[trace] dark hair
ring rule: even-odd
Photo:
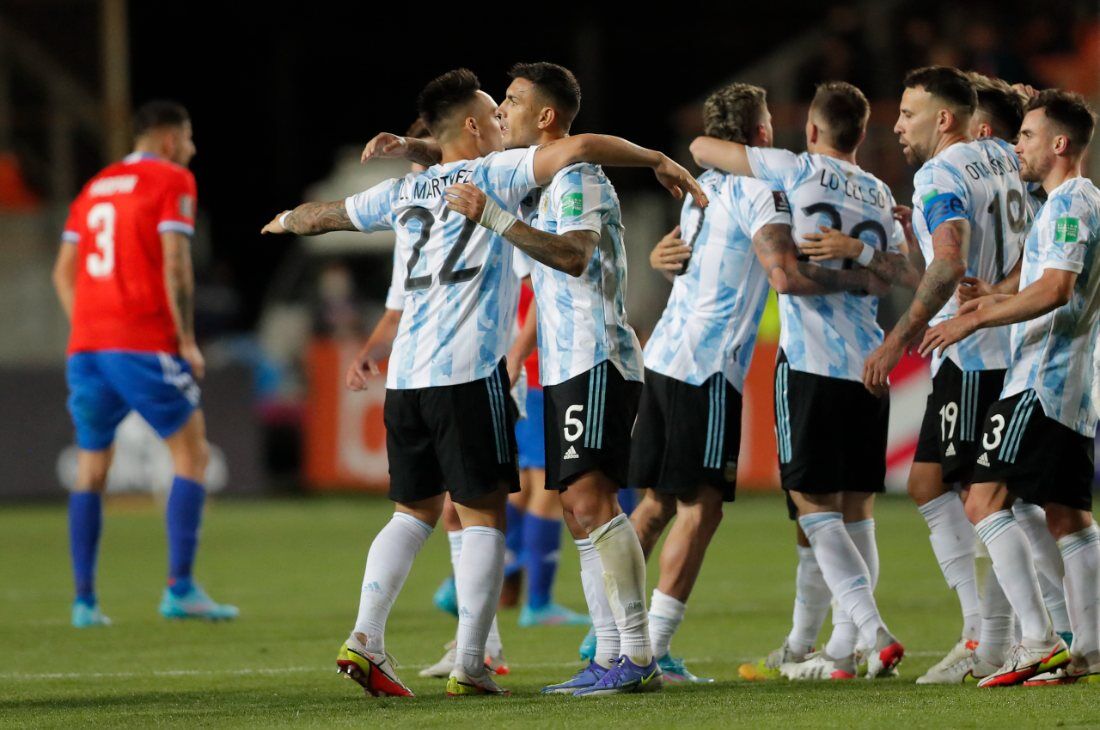
[[[418,112],[425,123],[435,136],[439,136],[437,126],[442,120],[458,107],[465,104],[474,98],[481,87],[477,77],[470,69],[460,68],[445,73],[430,81],[418,95]]]
[[[766,109],[766,92],[763,88],[749,84],[737,82],[723,87],[712,93],[706,100],[703,107],[704,133],[710,136],[747,145],[751,143],[754,130],[759,123]]]
[[[995,136],[1013,142],[1018,135],[1025,111],[1025,98],[1003,80],[989,77],[971,70],[967,75],[975,89],[977,101],[977,110],[990,117]]]
[[[1071,147],[1076,153],[1082,151],[1090,142],[1096,122],[1096,116],[1081,94],[1055,89],[1048,89],[1040,92],[1028,105],[1028,111],[1043,109],[1047,117],[1060,127],[1069,139]]]
[[[840,152],[851,153],[858,145],[864,132],[870,113],[869,102],[861,90],[852,84],[841,81],[829,81],[818,85],[810,107],[822,119],[828,130],[828,135],[833,146]]]
[[[955,106],[961,116],[971,116],[977,104],[977,97],[972,83],[966,75],[956,68],[943,66],[929,66],[912,70],[907,73],[903,83],[905,88],[921,87],[930,94]]]
[[[535,62],[531,63],[515,63],[507,73],[510,79],[522,78],[532,82],[551,102],[560,116],[563,131],[568,131],[580,108],[581,96],[580,86],[574,74],[568,69],[560,65],[548,62]]]
[[[157,128],[181,126],[190,120],[187,110],[177,102],[165,100],[154,100],[146,103],[137,109],[133,117],[133,128],[135,136],[141,136]]]

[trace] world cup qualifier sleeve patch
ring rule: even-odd
[[[775,190],[777,191],[772,191],[773,201],[776,212],[785,213],[790,213],[791,209],[789,201],[784,191]]]
[[[583,193],[577,192],[564,195],[561,202],[561,212],[563,217],[568,216],[572,217],[579,216],[583,213]]]
[[[1055,243],[1074,243],[1078,241],[1080,224],[1078,218],[1070,217],[1067,216],[1057,219],[1055,226]]]

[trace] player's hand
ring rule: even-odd
[[[863,375],[863,382],[868,391],[877,397],[881,397],[887,394],[889,389],[888,376],[897,364],[902,354],[902,350],[893,344],[893,340],[887,337],[881,345],[870,355],[865,363]]]
[[[691,257],[691,247],[679,238],[681,231],[680,226],[676,226],[657,243],[650,253],[649,261],[652,268],[659,271],[678,272],[683,271],[684,263]]]
[[[345,380],[346,387],[353,391],[361,391],[366,390],[371,375],[379,375],[381,371],[378,363],[374,356],[372,343],[368,341],[352,361],[346,373]]]
[[[406,138],[390,133],[384,132],[377,135],[366,144],[361,154],[361,163],[365,163],[372,159],[384,159],[389,158],[404,159],[409,148]]]
[[[1011,298],[1011,294],[994,293],[987,295],[973,298],[962,304],[957,312],[957,316],[974,313],[983,308],[1007,299]]]
[[[975,313],[969,312],[944,321],[928,329],[924,337],[919,350],[922,356],[926,356],[936,350],[942,351],[947,347],[963,339],[971,334],[978,328],[979,322]]]
[[[288,231],[282,224],[280,220],[283,215],[290,211],[283,211],[278,214],[268,223],[261,229],[261,234],[281,234],[288,233]]]
[[[205,374],[205,360],[200,350],[194,341],[186,341],[179,344],[179,355],[190,367],[194,378],[200,380],[204,378]]]
[[[1033,99],[1039,95],[1039,91],[1030,85],[1022,83],[1011,84],[1012,90],[1024,96],[1028,99]]]
[[[912,226],[912,211],[911,207],[900,205],[895,205],[892,209],[892,213],[893,217],[902,227],[907,243],[910,247],[919,245],[916,239]]]
[[[863,243],[857,239],[848,236],[838,230],[823,226],[819,226],[820,232],[806,234],[799,246],[800,253],[808,255],[811,261],[816,262],[841,259],[856,259],[863,250]]]
[[[976,277],[964,276],[961,280],[956,293],[956,297],[961,305],[974,299],[991,295],[993,291],[990,285],[984,281]]]
[[[654,169],[654,173],[661,184],[678,200],[682,200],[685,192],[690,193],[697,204],[702,208],[706,208],[710,202],[698,182],[687,170],[670,158],[662,154],[659,163]]]
[[[474,185],[469,183],[458,183],[445,189],[446,202],[448,209],[455,211],[475,222],[479,222],[486,204],[486,195]]]

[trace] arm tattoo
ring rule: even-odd
[[[818,285],[824,291],[820,293],[829,293],[845,291],[865,292],[868,284],[865,271],[853,270],[834,269],[804,262],[798,262],[798,273]]]
[[[910,306],[900,319],[890,334],[902,346],[917,336],[952,297],[966,269],[964,261],[968,228],[964,236],[952,222],[941,225],[934,237],[934,249],[937,255],[927,267]]]
[[[292,233],[299,235],[316,235],[334,231],[352,231],[356,230],[349,217],[343,201],[320,203],[305,203],[292,210],[285,220],[285,228]]]
[[[194,339],[194,282],[192,266],[190,258],[190,246],[184,242],[167,250],[166,254],[172,258],[166,261],[166,286],[178,331],[178,336],[182,339]]]
[[[875,250],[873,258],[867,269],[872,273],[887,283],[908,285],[912,288],[916,288],[921,274],[913,268],[909,259],[902,254]]]
[[[405,156],[407,160],[426,167],[430,167],[440,163],[442,156],[441,150],[437,143],[430,143],[422,139],[406,137],[407,153]]]
[[[599,235],[589,231],[572,231],[558,235],[539,230],[517,220],[507,231],[505,238],[534,259],[552,268],[577,276],[583,272],[599,239]]]

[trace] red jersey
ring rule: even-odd
[[[175,354],[178,350],[176,326],[167,300],[161,233],[171,230],[193,236],[197,186],[190,170],[154,155],[135,153],[107,167],[89,181],[71,206],[63,235],[65,245],[78,245],[78,259],[69,353],[93,350],[161,351]]]
[[[527,280],[524,280],[521,287],[518,314],[520,326],[524,323],[534,300],[534,293]],[[527,382],[528,388],[536,388],[540,389],[538,351],[537,346],[525,362],[525,368],[527,375]]]

